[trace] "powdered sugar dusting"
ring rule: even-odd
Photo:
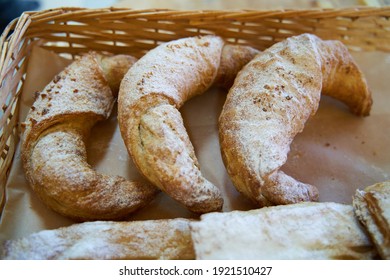
[[[1,257],[4,259],[176,259],[180,258],[183,259],[194,258],[191,238],[189,230],[189,220],[179,219],[168,220],[156,220],[125,222],[106,222],[100,221],[75,224],[71,226],[53,230],[47,230],[39,232],[18,240],[11,241],[7,241],[3,249]]]
[[[220,134],[223,156],[229,174],[236,187],[247,196],[255,200],[261,205],[294,203],[298,201],[315,200],[319,197],[315,187],[297,181],[283,173],[278,173],[279,168],[286,162],[291,143],[296,135],[303,130],[305,123],[317,110],[322,90],[328,92],[334,82],[336,88],[334,96],[342,101],[346,101],[342,92],[337,89],[339,77],[335,80],[336,72],[345,67],[345,63],[355,67],[351,59],[343,59],[346,55],[344,49],[340,49],[339,43],[333,42],[324,42],[313,35],[303,34],[278,43],[255,57],[238,75],[233,86],[230,91],[220,117]],[[362,98],[362,104],[351,101],[353,105],[365,107],[366,98]],[[357,91],[357,95],[367,97],[369,91]],[[353,77],[360,83],[363,78],[360,74]],[[341,52],[335,56],[333,52]]]
[[[26,128],[23,138],[22,151],[24,167],[26,171],[26,176],[34,190],[44,203],[55,211],[61,214],[77,220],[116,219],[125,217],[135,210],[146,205],[153,198],[157,191],[154,187],[136,182],[129,182],[118,176],[110,176],[98,173],[87,163],[87,155],[84,141],[92,126],[98,121],[108,117],[111,112],[115,100],[102,68],[95,53],[90,53],[75,61],[59,74],[53,80],[39,95],[31,108],[26,121]],[[130,67],[134,60],[124,60],[118,61],[114,55],[105,59],[107,66],[103,68],[107,71],[115,70],[115,63],[120,63],[121,72],[125,66]],[[122,78],[116,75],[111,78],[111,82],[115,83],[114,79]]]
[[[198,163],[178,109],[189,99],[196,95],[204,92],[213,85],[218,74],[217,80],[224,80],[224,73],[217,73],[220,68],[221,56],[225,53],[225,62],[223,67],[226,71],[226,75],[232,79],[245,63],[251,59],[257,52],[252,49],[244,51],[245,55],[240,55],[233,53],[239,48],[230,48],[223,54],[224,41],[218,36],[202,36],[181,39],[162,44],[145,55],[132,67],[122,82],[119,97],[119,123],[125,143],[132,157],[143,174],[151,181],[161,189],[193,211],[199,213],[219,210],[222,206],[222,199],[219,189],[203,177],[199,169]],[[228,63],[230,59],[236,59],[238,63]]]

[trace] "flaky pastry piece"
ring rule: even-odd
[[[386,181],[369,186],[362,190],[357,190],[353,199],[353,204],[356,215],[367,230],[370,236],[377,248],[379,255],[384,259],[390,259],[390,181]]]
[[[370,259],[378,257],[376,250],[355,216],[351,205],[347,205],[329,202],[324,203],[314,202],[304,202],[296,204],[273,206],[247,211],[236,211],[220,213],[209,213],[202,215],[200,221],[193,221],[190,225],[194,249],[197,259],[276,259],[280,260],[291,259],[295,260],[326,259]]]
[[[220,210],[223,204],[223,200],[219,189],[206,179],[201,173],[197,159],[183,122],[179,109],[188,99],[204,92],[214,84],[218,83],[227,86],[231,85],[238,71],[259,52],[250,47],[227,45],[219,36],[206,36],[185,38],[162,44],[150,51],[133,65],[125,76],[121,84],[118,102],[118,119],[121,133],[128,151],[136,165],[143,175],[159,188],[193,212],[202,213]]]
[[[108,118],[115,103],[120,81],[123,76],[136,59],[126,55],[104,56],[91,52],[73,62],[53,79],[38,95],[29,112],[24,125],[25,129],[22,141],[22,159],[26,177],[33,190],[44,203],[56,212],[76,220],[88,220],[121,219],[148,203],[157,194],[157,189],[150,185],[127,181],[124,177],[101,174],[92,169],[88,163],[85,142],[92,127],[96,122]]]
[[[352,206],[329,202],[325,203],[305,202],[290,205],[274,206],[248,211],[214,212],[201,215],[199,221],[181,218],[124,222],[100,221],[86,222],[52,230],[45,230],[17,239],[5,241],[0,248],[0,259],[281,259],[371,259],[377,257],[377,251],[354,214]]]
[[[167,259],[195,259],[189,227],[190,220],[178,218],[176,219],[139,221],[124,222],[100,221],[86,222],[56,229],[39,231],[23,238],[5,241],[0,251],[0,259],[6,259],[19,260],[26,259],[31,260],[36,259],[40,260],[53,259]]]
[[[345,46],[340,41],[324,41],[313,35],[305,34],[289,38],[274,45],[258,55],[241,70],[229,92],[219,119],[219,134],[222,157],[228,173],[236,189],[261,206],[287,204],[305,201],[317,201],[319,192],[316,187],[298,181],[278,169],[286,162],[292,139],[302,130],[308,118],[316,112],[319,105],[321,93],[331,96],[345,103],[357,116],[367,116],[370,111],[372,100],[365,78]]]

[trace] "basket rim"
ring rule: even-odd
[[[133,17],[145,17],[150,18],[163,16],[167,19],[175,19],[186,18],[190,16],[201,16],[202,19],[229,19],[233,20],[238,17],[248,19],[271,17],[308,17],[315,18],[340,17],[356,17],[379,16],[390,17],[390,6],[375,7],[361,6],[350,6],[352,7],[332,8],[308,8],[286,9],[224,9],[218,10],[212,9],[208,10],[184,10],[156,8],[148,9],[116,8],[117,7],[97,8],[69,7],[61,7],[37,11],[27,11],[14,20],[21,18],[24,14],[31,18],[32,22],[40,21],[44,19],[55,19],[61,15],[78,15],[82,17],[90,17],[102,14],[113,14],[118,15],[120,14],[127,15],[126,18]]]
[[[49,15],[69,13],[81,14],[86,13],[90,14],[97,13],[116,13],[133,14],[137,16],[143,15],[144,16],[162,15],[172,18],[186,17],[192,15],[214,16],[212,18],[230,18],[246,16],[252,17],[256,15],[260,17],[275,16],[279,16],[295,14],[301,16],[322,18],[335,16],[334,13],[338,16],[390,16],[390,6],[375,7],[363,6],[350,6],[352,7],[330,8],[307,8],[285,9],[219,9],[189,10],[167,9],[161,8],[139,9],[110,7],[104,8],[63,7],[38,11],[32,11],[24,12],[34,19]]]
[[[251,9],[189,10],[165,9],[160,8],[144,9],[137,9],[116,7],[98,8],[70,7],[61,7],[36,11],[27,11],[23,13],[8,24],[0,36],[0,52],[3,44],[21,22],[29,22],[30,25],[66,18],[76,15],[81,19],[92,18],[101,15],[105,15],[108,20],[107,15],[111,15],[115,16],[122,15],[127,19],[132,18],[158,19],[171,20],[187,19],[192,16],[197,16],[196,20],[205,22],[216,20],[232,20],[230,21],[255,20],[270,18],[286,19],[291,18],[307,18],[318,19],[342,17],[356,18],[363,17],[383,17],[390,18],[390,6],[375,7],[363,6],[350,6],[352,7],[330,8],[308,8],[286,9]]]
[[[198,24],[211,24],[217,21],[252,21],[270,19],[276,19],[280,20],[287,19],[303,18],[310,19],[343,18],[344,17],[352,20],[364,17],[383,17],[387,20],[390,20],[390,6],[373,7],[371,6],[357,6],[334,8],[311,8],[277,9],[235,9],[185,10],[158,8],[144,9],[136,9],[120,7],[92,8],[66,6],[56,8],[34,11],[27,11],[23,13],[8,24],[0,36],[0,61],[7,60],[6,55],[7,49],[12,49],[13,43],[24,36],[29,27],[34,27],[42,23],[46,23],[52,21],[56,21],[61,23],[71,21],[72,17],[76,20],[84,20],[95,19],[100,16],[104,17],[105,21],[113,20],[141,18],[145,20],[162,20],[167,21],[182,20],[195,22]],[[3,63],[0,67],[0,78],[4,75]]]

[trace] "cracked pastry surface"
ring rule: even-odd
[[[162,44],[150,51],[133,65],[125,76],[121,84],[118,102],[118,119],[123,139],[131,157],[140,171],[152,183],[193,212],[200,213],[221,210],[223,200],[219,189],[206,179],[201,173],[195,152],[183,123],[182,116],[178,110],[188,99],[204,92],[214,84],[231,85],[238,71],[259,52],[249,47],[228,45],[218,36],[205,36],[185,38]]]
[[[108,118],[113,107],[121,78],[136,59],[129,56],[120,55],[114,56],[102,56],[94,52],[90,52],[73,62],[59,74],[40,92],[31,108],[24,124],[25,128],[22,141],[22,160],[27,180],[34,191],[38,196],[48,207],[61,214],[76,220],[119,219],[126,217],[132,212],[147,204],[155,195],[158,191],[155,187],[135,182],[131,182],[122,177],[102,174],[93,170],[87,161],[87,155],[85,141],[92,127],[96,122]]]
[[[303,202],[294,204],[265,207],[247,211],[235,211],[220,213],[209,213],[202,215],[200,221],[193,221],[190,225],[194,248],[197,259],[209,260],[224,259],[249,259],[254,260],[267,259],[290,260],[339,259],[371,259],[377,257],[377,251],[354,214],[353,206],[330,202]]]
[[[329,95],[345,103],[353,113],[359,116],[365,116],[369,114],[372,102],[371,94],[364,77],[345,46],[339,41],[324,41],[310,33],[289,38],[274,45],[258,55],[241,70],[229,92],[219,119],[219,134],[222,157],[230,177],[237,190],[261,206],[295,203],[305,201],[317,201],[319,192],[316,187],[296,180],[278,169],[286,162],[291,143],[297,133],[302,131],[307,120],[317,111],[321,94]]]
[[[19,239],[6,241],[0,249],[0,259],[6,259],[22,260],[24,259],[35,260],[57,259],[57,260],[82,259],[95,259],[100,260],[109,259],[113,260],[124,259],[166,259],[194,259],[194,254],[189,227],[190,220],[178,218],[176,219],[122,222],[102,221],[85,222],[52,230],[44,230]]]
[[[385,181],[367,187],[362,190],[357,190],[353,199],[353,204],[356,215],[367,230],[380,255],[384,259],[390,259],[390,181]]]

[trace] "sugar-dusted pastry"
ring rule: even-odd
[[[290,146],[296,134],[302,131],[307,120],[318,110],[321,93],[329,95],[343,102],[358,116],[367,116],[370,111],[372,100],[365,78],[345,46],[340,41],[324,41],[313,35],[305,34],[292,37],[276,44],[258,55],[241,70],[228,94],[219,119],[219,132],[222,157],[230,177],[237,190],[261,206],[295,203],[305,201],[317,201],[319,192],[316,187],[298,181],[279,170],[286,161]]]
[[[150,202],[158,191],[155,187],[137,182],[131,182],[122,177],[102,174],[95,171],[87,162],[87,155],[85,143],[91,128],[96,122],[108,118],[114,105],[121,78],[135,61],[132,57],[122,55],[114,56],[102,56],[92,52],[76,60],[57,76],[40,92],[31,108],[24,124],[25,128],[22,143],[22,160],[27,179],[33,190],[46,205],[58,213],[77,220],[92,220],[121,219]]]
[[[370,259],[377,258],[377,250],[354,214],[352,206],[329,202],[325,203],[304,202],[296,204],[267,207],[255,210],[207,213],[200,216],[200,220],[182,219],[184,218],[122,222],[102,221],[86,222],[51,230],[44,230],[18,239],[5,241],[0,247],[0,259],[280,259]]]
[[[150,51],[133,65],[121,83],[118,102],[118,119],[123,139],[130,155],[143,175],[159,188],[193,212],[202,213],[220,210],[223,204],[223,200],[219,189],[206,179],[201,173],[197,159],[183,122],[179,109],[187,100],[196,95],[203,93],[215,83],[230,85],[239,70],[258,52],[250,47],[227,45],[219,36],[206,36],[185,38],[162,44]]]
[[[390,181],[385,181],[365,188],[364,190],[357,190],[353,200],[353,204],[355,213],[368,232],[380,255],[384,259],[390,259]]]
[[[86,222],[52,230],[44,230],[19,239],[6,241],[0,249],[0,259],[20,260],[25,259],[32,260],[36,259],[40,260],[51,259],[96,259],[100,260],[107,259],[195,259],[189,226],[190,220],[178,218],[167,220],[154,220],[123,222],[101,221]]]
[[[377,257],[377,252],[364,230],[355,216],[351,205],[346,205],[335,203],[303,202],[297,204],[273,206],[247,211],[236,211],[220,213],[209,213],[202,215],[200,221],[193,221],[190,225],[194,248],[197,259],[255,259],[299,260],[322,259],[371,259]]]

